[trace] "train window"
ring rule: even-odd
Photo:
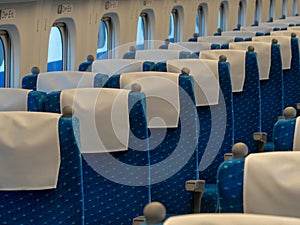
[[[0,30],[0,87],[11,87],[10,81],[11,82],[9,75],[9,68],[10,50],[10,39],[8,34],[7,31],[3,30]]]
[[[293,3],[293,15],[295,15],[293,16],[298,15],[298,0],[294,0]]]
[[[57,26],[54,26],[51,28],[49,41],[48,48],[48,57],[47,70],[48,72],[53,71],[59,71],[63,70],[63,45],[62,34],[60,30]]]
[[[207,29],[206,25],[208,8],[206,4],[201,4],[198,8],[196,16],[196,25],[195,32],[199,34],[199,36],[205,36],[207,33]]]
[[[286,4],[287,4],[286,0],[283,0],[282,3],[282,18],[284,19],[286,15]]]
[[[269,16],[269,17],[274,19],[275,13],[274,15],[275,5],[275,0],[270,0]]]
[[[136,47],[138,50],[141,49],[147,49],[151,47],[151,42],[148,40],[151,40],[151,32],[152,28],[150,22],[151,22],[151,18],[154,17],[153,12],[151,11],[143,11],[140,15],[139,17],[137,30]]]
[[[238,15],[238,24],[242,25],[243,27],[245,24],[245,7],[246,9],[245,5],[245,1],[241,1],[239,2]]]
[[[136,49],[138,50],[142,50],[144,49],[145,35],[144,26],[145,28],[144,23],[143,17],[139,16],[137,28],[136,43]]]
[[[175,28],[175,21],[174,14],[172,13],[170,13],[170,22],[169,31],[169,35],[168,37],[171,42],[174,42],[175,40],[175,30],[174,32]]]
[[[97,53],[97,59],[101,59],[109,57],[108,56],[107,52],[108,50],[108,34],[107,23],[105,21],[101,20],[98,31],[98,36]]]
[[[218,15],[218,28],[220,28],[224,31],[227,30],[228,11],[228,3],[226,2],[222,2],[220,5]]]
[[[255,20],[255,21],[260,22],[261,14],[261,0],[256,0],[255,5],[255,18],[254,16]]]

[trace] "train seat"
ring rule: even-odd
[[[216,49],[220,49],[220,45],[207,42],[177,42],[175,43],[170,43],[169,46],[169,50],[174,50],[189,51],[192,53],[192,57],[194,58],[198,58],[199,54],[199,52],[203,50]]]
[[[2,224],[24,224],[28,223],[35,224],[83,224],[83,204],[81,159],[73,132],[73,128],[71,119],[65,118],[58,114],[39,112],[0,112],[2,130],[0,135],[2,154],[1,170],[5,172],[1,175],[0,208],[0,219]],[[15,162],[18,158],[19,162]]]
[[[290,31],[280,31],[272,32],[271,35],[278,36],[280,35],[285,36],[290,36],[290,37],[292,56],[290,64],[290,69],[284,69],[283,72],[284,94],[284,107],[290,107],[288,106],[296,107],[297,103],[299,103],[300,99],[299,89],[300,87],[300,78],[299,57],[299,40],[296,35],[300,35],[300,31],[293,31],[293,33],[290,29]],[[284,51],[284,48],[280,50]]]
[[[44,92],[28,90],[17,88],[0,88],[0,111],[36,111],[41,112],[45,111],[45,103],[46,95],[48,95]]]
[[[260,109],[260,94],[259,77],[256,53],[252,52],[246,52],[245,50],[227,49],[222,50],[206,51],[201,52],[200,57],[203,58],[216,59],[223,55],[227,56],[227,60],[230,64],[230,73],[233,95],[234,133],[234,142],[245,142],[248,146],[251,152],[255,152],[257,148],[257,143],[253,139],[253,132],[261,132]]]
[[[67,105],[74,105],[74,118],[78,118],[80,126],[79,130],[80,134],[80,150],[82,155],[83,183],[85,218],[86,225],[95,223],[100,224],[130,224],[131,219],[141,214],[141,208],[149,202],[149,156],[147,135],[148,137],[145,109],[145,97],[143,93],[124,90],[105,88],[101,89],[93,88],[83,88],[81,89],[71,89],[49,93],[47,97],[46,105],[46,109],[52,112],[58,112],[63,110]]]
[[[163,225],[183,225],[181,224],[190,225],[200,225],[204,224],[215,225],[251,225],[255,224],[274,225],[300,225],[300,220],[296,218],[292,218],[277,216],[263,215],[249,214],[231,213],[226,214],[199,214],[179,216],[169,218]]]
[[[159,49],[151,49],[149,50],[140,50],[136,51],[135,59],[140,60],[145,60],[155,62],[161,61],[165,61],[169,59],[175,59],[190,58],[191,54],[191,52],[189,51],[173,50]]]
[[[151,162],[150,168],[151,174],[150,180],[151,184],[151,201],[161,201],[166,207],[169,214],[181,214],[193,212],[193,194],[185,191],[185,182],[189,180],[197,180],[197,141],[196,137],[198,136],[197,115],[195,109],[193,82],[192,77],[177,73],[155,72],[145,72],[143,73],[132,73],[131,75],[136,77],[136,82],[142,82],[137,78],[141,77],[145,78],[149,77],[153,81],[148,87],[142,86],[142,91],[144,91],[150,100],[152,96],[161,99],[166,98],[160,92],[162,90],[168,94],[174,86],[179,92],[179,121],[173,127],[159,126],[150,128],[149,151]],[[108,87],[115,88],[124,88],[124,83],[122,81],[124,74],[111,76],[108,82]],[[170,76],[174,76],[178,80],[171,85],[166,85],[161,81]],[[149,117],[148,108],[154,111],[160,107],[147,105],[147,114]],[[171,100],[167,98],[167,103]]]
[[[92,72],[98,73],[105,74],[109,76],[116,74],[128,72],[133,72],[150,71],[152,70],[154,63],[154,62],[140,60],[130,59],[107,59],[105,60],[97,60],[93,62],[92,67]]]
[[[260,36],[264,35],[264,33],[256,31],[249,31],[242,30],[238,31],[224,31],[222,32],[222,36],[233,36],[245,39],[248,38],[250,38],[254,36]]]
[[[79,68],[78,66],[78,71],[82,71],[91,72],[91,67],[94,60],[94,56],[92,55],[88,55],[86,59],[86,62],[84,62],[80,63]]]
[[[43,91],[47,93],[52,91],[56,91],[66,89],[74,88],[93,87],[103,87],[108,79],[108,75],[94,73],[92,72],[68,71],[59,71],[55,72],[48,72],[28,75],[23,77],[22,82],[22,89],[31,89],[39,91]]]
[[[223,44],[227,44],[231,42],[236,42],[243,41],[243,38],[232,36],[200,36],[202,37],[198,37],[197,41],[200,42],[207,42],[215,44],[219,44],[221,46]]]
[[[245,159],[244,178],[244,187],[243,191],[244,211],[246,213],[272,215],[299,218],[299,212],[300,208],[299,197],[300,184],[298,179],[300,172],[299,168],[300,158],[300,152],[296,151],[289,152],[278,152],[255,154],[251,154]]]
[[[260,77],[260,85],[261,103],[260,107],[261,113],[261,131],[267,133],[267,142],[273,142],[272,138],[273,134],[273,127],[278,119],[278,117],[283,115],[283,74],[281,56],[280,45],[272,42],[271,49],[271,60],[269,76],[265,78]],[[268,151],[272,151],[272,144],[273,143],[269,144],[270,148],[263,150]],[[260,37],[253,37],[256,38],[262,38]]]

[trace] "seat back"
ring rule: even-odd
[[[289,151],[293,150],[294,135],[295,133],[296,119],[294,118],[295,119],[283,120],[279,120],[275,123],[273,131],[273,135],[274,149],[276,151]]]
[[[84,197],[85,219],[86,224],[90,224],[94,223],[101,224],[113,223],[124,224],[129,224],[132,218],[142,214],[142,209],[149,201],[149,170],[148,133],[146,119],[146,112],[145,97],[143,93],[137,93],[124,90],[112,101],[109,96],[105,97],[104,92],[109,95],[122,90],[105,88],[101,89],[90,88],[90,89],[67,90],[60,92],[53,92],[48,94],[46,104],[46,109],[52,112],[58,112],[62,110],[63,106],[70,104],[70,95],[76,110],[74,116],[79,118],[81,137],[80,136],[81,149],[83,157],[82,163],[83,173],[83,185]],[[112,149],[110,146],[116,147],[115,142],[106,142],[115,134],[121,138],[123,131],[120,132],[118,126],[119,120],[115,120],[117,113],[121,113],[123,118],[127,114],[130,130],[128,138],[127,149]],[[104,106],[105,100],[107,105],[113,107],[107,114]],[[128,108],[128,114],[124,108],[119,108],[125,101]],[[106,120],[113,125],[114,132],[106,125]],[[101,144],[105,145],[106,149],[102,149]],[[122,209],[126,208],[128,210],[116,210],[116,208]],[[118,98],[119,97],[123,99],[120,103]],[[127,96],[127,101],[122,98],[126,98],[124,92]],[[104,116],[105,121],[100,119]],[[95,139],[100,139],[96,143]],[[91,136],[93,139],[89,142]],[[94,129],[96,124],[96,132]]]
[[[136,51],[135,59],[140,60],[147,60],[155,62],[164,61],[168,60],[169,59],[174,59],[189,58],[191,55],[192,54],[188,51],[173,50],[159,49],[153,49],[151,50],[140,50]]]
[[[47,72],[43,73],[24,76],[22,80],[22,89],[31,89],[48,93],[52,91],[56,91],[66,89],[76,88],[93,87],[103,87],[108,79],[108,76],[103,74],[99,74],[91,72],[67,71],[59,71],[55,72]]]
[[[280,216],[293,217],[299,218],[300,203],[299,202],[299,194],[300,186],[299,179],[300,171],[299,167],[300,159],[300,152],[273,152],[271,153],[251,154],[245,159],[244,180],[244,209],[245,213],[263,214]]]
[[[150,128],[149,149],[151,164],[150,168],[151,201],[160,201],[166,206],[169,214],[179,214],[193,212],[193,195],[185,190],[185,182],[188,180],[193,180],[197,179],[197,138],[197,118],[195,108],[193,86],[193,80],[191,76],[179,75],[177,85],[179,92],[179,98],[180,102],[178,127],[168,128]],[[108,86],[114,88],[119,88],[122,84],[120,86],[120,79],[123,75],[115,75],[111,77],[108,82]],[[160,79],[164,79],[164,72],[155,72]],[[151,85],[150,89],[154,88],[169,90],[158,85]],[[162,98],[158,93],[153,95]],[[147,108],[151,107],[148,103]],[[180,201],[177,200],[180,195]],[[151,100],[151,95],[149,96]]]
[[[300,225],[300,220],[295,218],[291,218],[276,216],[245,214],[235,214],[200,214],[188,215],[173,217],[169,218],[163,225],[179,225],[183,224],[188,225],[200,225],[204,224],[215,225],[220,225],[220,223],[223,225],[251,225],[255,224],[276,225]]]
[[[62,117],[58,114],[54,114],[31,112],[0,112],[2,130],[1,135],[1,149],[10,149],[6,154],[2,151],[2,171],[7,166],[11,166],[18,160],[22,161],[15,164],[13,170],[5,170],[5,178],[8,173],[17,173],[22,179],[9,175],[9,182],[2,177],[1,189],[0,193],[1,205],[0,215],[2,223],[11,224],[23,224],[27,223],[38,224],[48,224],[53,223],[60,224],[84,224],[83,217],[83,204],[82,181],[81,159],[74,135],[72,120]],[[52,173],[59,174],[56,178],[49,177],[54,183],[50,186],[42,184],[40,180]],[[14,145],[6,144],[7,140],[14,140]],[[32,141],[25,141],[21,137],[26,137]],[[11,186],[17,183],[22,186]],[[33,178],[36,179],[33,184]],[[8,161],[13,158],[12,162]],[[4,187],[8,187],[7,191]]]
[[[136,72],[147,71],[151,71],[154,64],[154,62],[145,61],[141,60],[129,59],[105,59],[101,60],[97,60],[93,62],[92,67],[92,72],[103,74],[105,74],[109,76],[116,74],[128,72]]]
[[[0,88],[0,111],[38,111],[40,112],[45,111],[45,105],[46,93],[39,91],[35,91],[16,88]]]

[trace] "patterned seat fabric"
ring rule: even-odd
[[[230,152],[233,145],[233,129],[234,125],[233,114],[233,103],[229,67],[229,63],[225,62],[219,62],[219,82],[223,95],[223,99],[220,94],[219,104],[210,106],[197,107],[200,124],[200,133],[198,141],[199,174],[199,178],[206,181],[205,190],[201,204],[201,212],[216,212],[217,209],[218,199],[216,180],[217,171],[219,166],[223,161],[224,154]],[[209,139],[220,140],[220,146],[211,144]],[[224,113],[226,113],[226,120],[224,120]],[[225,127],[225,131],[221,129]],[[212,121],[212,115],[214,116]]]
[[[285,120],[280,120],[275,123],[273,133],[274,147],[274,151],[290,151],[293,149],[294,133],[295,129],[296,119],[294,118],[295,119]]]
[[[219,199],[219,212],[224,213],[234,212],[239,213],[243,213],[243,184],[244,168],[244,164],[245,158],[237,159],[230,158],[230,159],[225,161],[219,166],[217,176],[218,193]]]
[[[150,182],[151,180],[151,201],[158,201],[162,203],[166,206],[168,213],[173,214],[193,213],[193,195],[185,190],[185,181],[193,179],[197,179],[197,148],[196,146],[197,140],[195,139],[197,130],[196,115],[194,102],[193,81],[192,77],[180,75],[179,77],[180,95],[180,118],[178,128],[167,128],[167,130],[160,128],[150,129],[150,138],[149,142],[150,148],[149,154],[150,154],[151,165],[150,169],[151,173]],[[108,83],[110,88],[117,88],[120,86],[119,82],[120,76],[116,75],[111,77]],[[163,140],[160,139],[164,136]]]
[[[83,219],[83,204],[82,181],[81,159],[80,155],[73,132],[72,120],[65,118],[59,118],[59,136],[60,146],[61,162],[57,187],[54,189],[30,191],[0,191],[0,219],[2,224],[18,225],[23,224],[84,224]]]
[[[260,104],[261,106],[260,97],[260,85],[258,67],[257,62],[256,53],[250,52],[246,52],[246,63],[245,67],[246,69],[246,73],[243,91],[241,92],[234,92],[233,95],[234,121],[234,143],[243,142],[248,146],[250,153],[255,151],[257,147],[257,143],[253,139],[253,132],[261,132],[261,121]]]
[[[142,214],[142,209],[149,201],[149,187],[148,183],[149,173],[149,160],[148,143],[147,139],[148,135],[148,131],[146,126],[145,101],[145,97],[143,93],[136,93],[130,92],[128,99],[128,106],[131,110],[129,115],[131,132],[129,138],[129,146],[128,151],[101,153],[89,153],[83,154],[82,164],[83,172],[83,188],[84,196],[85,224],[131,224],[132,218]],[[46,102],[46,110],[50,112],[60,112],[60,91],[56,91],[48,94]]]
[[[291,106],[296,107],[296,103],[300,103],[300,95],[299,91],[300,87],[300,79],[299,58],[299,51],[298,38],[291,38],[292,57],[291,64],[291,69],[285,70],[283,70],[283,74],[284,92],[284,108],[287,107]]]
[[[267,132],[268,136],[267,135],[268,140],[272,141],[273,131],[273,125],[278,121],[278,116],[282,116],[283,110],[283,79],[282,64],[280,54],[280,46],[277,44],[272,44],[271,51],[271,66],[268,80],[260,80],[261,94],[261,109],[262,129],[261,127],[262,132]]]

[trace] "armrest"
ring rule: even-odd
[[[267,141],[267,133],[265,132],[255,132],[253,135],[253,139],[258,142],[258,152],[263,152],[264,146]]]
[[[205,189],[205,180],[189,180],[185,182],[185,187],[188,192],[193,192],[194,194],[194,213],[200,213],[201,207],[201,199]]]
[[[228,160],[228,159],[233,157],[233,153],[225,153],[224,156],[224,161]]]
[[[139,217],[135,217],[133,220],[132,225],[141,225],[144,221],[145,223],[146,219],[145,216],[137,216]]]

